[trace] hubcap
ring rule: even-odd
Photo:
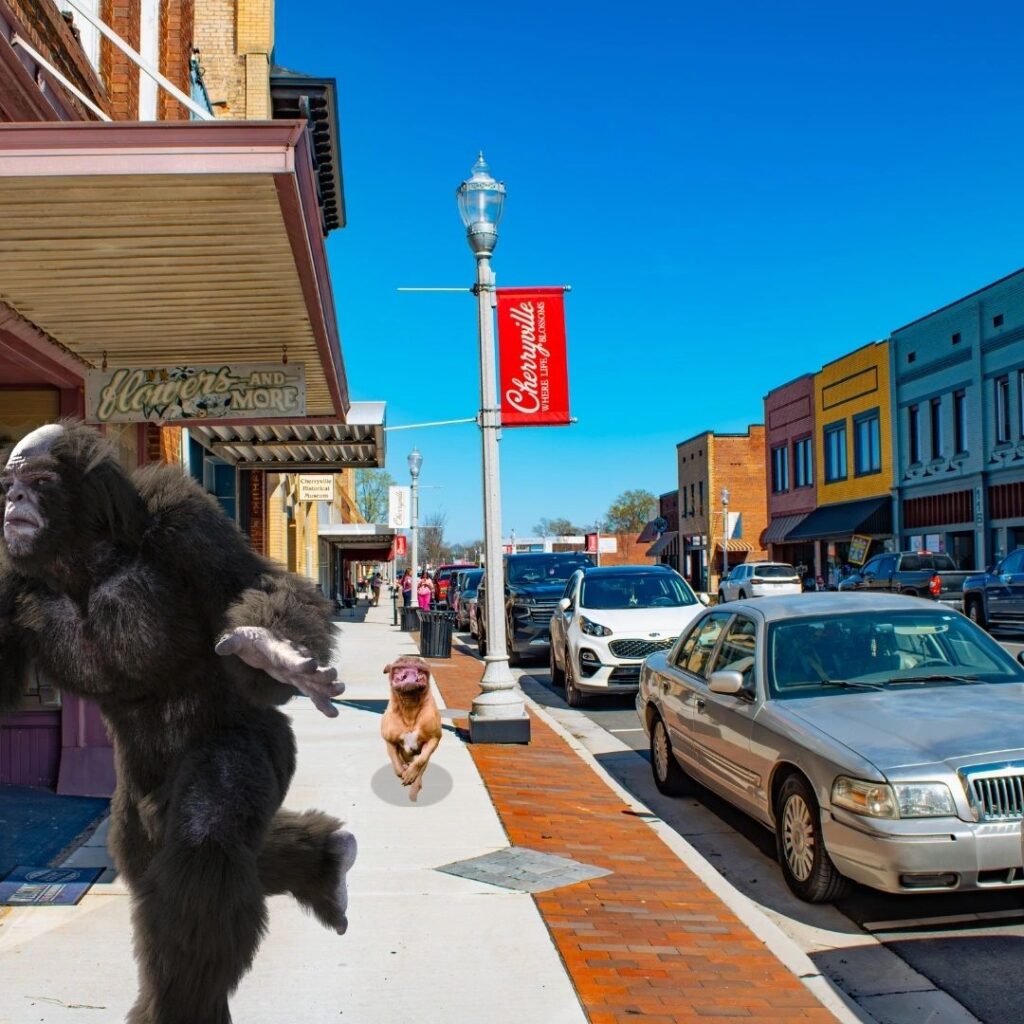
[[[785,807],[783,819],[783,844],[786,861],[793,875],[800,881],[806,881],[810,875],[813,867],[815,847],[813,820],[809,809],[802,797],[795,795],[788,800]]]
[[[653,757],[658,778],[663,781],[667,778],[669,753],[667,736],[663,725],[660,721],[655,725]]]

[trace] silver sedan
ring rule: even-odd
[[[956,612],[914,597],[835,594],[760,599],[706,609],[668,652],[653,655],[644,662],[636,708],[650,739],[653,776],[662,793],[683,793],[691,776],[774,831],[780,862],[789,887],[805,901],[822,902],[839,898],[850,879],[887,892],[910,893],[1024,886],[1021,822],[1024,806],[1024,669],[982,630]]]

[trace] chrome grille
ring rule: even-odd
[[[662,640],[647,640],[633,639],[615,640],[608,645],[612,654],[619,658],[630,659],[638,659],[645,658],[651,654],[671,648],[677,638],[670,638]]]
[[[995,772],[987,773],[965,773],[969,796],[973,805],[982,821],[1004,820],[1019,820],[1024,818],[1024,766],[1015,766]]]
[[[543,602],[538,602],[530,606],[530,616],[532,621],[546,623],[550,622],[552,616],[557,605],[557,601]]]

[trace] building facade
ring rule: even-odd
[[[1020,270],[892,332],[891,371],[894,383],[893,414],[896,420],[896,527],[902,549],[945,551],[964,569],[980,568],[993,564],[1014,548],[1024,546],[1024,270]]]
[[[679,570],[697,591],[715,592],[725,564],[732,566],[740,562],[765,558],[767,553],[760,543],[767,524],[764,466],[765,428],[757,423],[742,434],[704,432],[677,444]],[[728,506],[722,504],[722,490],[728,490]]]
[[[814,374],[809,373],[769,391],[764,400],[765,432],[765,481],[768,509],[768,523],[762,544],[768,551],[771,559],[794,565],[803,577],[817,573],[815,544],[811,541],[790,541],[787,536],[818,506],[817,473],[818,450],[815,413],[816,399]]]
[[[889,353],[889,341],[872,342],[826,365],[814,375],[815,465],[817,508],[786,534],[787,543],[813,544],[816,575],[833,587],[845,572],[852,556],[856,565],[876,551],[890,548],[893,543],[892,502],[893,458]],[[854,538],[865,539],[854,545]]]
[[[638,544],[645,546],[645,555],[680,572],[680,546],[678,529],[679,517],[679,493],[677,489],[660,495],[658,501],[658,517],[646,524],[644,530],[637,539]]]

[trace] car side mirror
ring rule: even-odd
[[[1012,575],[1008,573],[1003,573],[1000,578],[1002,583],[1009,584],[1012,580]]]
[[[570,598],[564,597],[559,600],[557,608],[560,611],[564,613],[572,608],[572,602]]]
[[[706,592],[702,591],[696,594],[698,600],[702,605],[709,606],[711,602],[709,594]]]
[[[709,688],[712,692],[725,695],[736,695],[744,689],[743,675],[738,671],[727,669],[712,672],[709,682]]]

